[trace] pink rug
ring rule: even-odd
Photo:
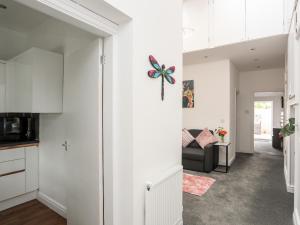
[[[184,173],[183,176],[183,191],[191,194],[201,196],[206,193],[216,180],[212,178],[203,176],[197,176],[189,174]]]

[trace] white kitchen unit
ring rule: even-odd
[[[5,75],[5,63],[0,61],[0,113],[5,112],[5,92],[6,88],[5,84],[6,86]]]
[[[246,35],[248,40],[260,38],[282,34],[284,33],[284,0],[246,0]]]
[[[212,13],[210,35],[212,42],[212,46],[220,46],[233,43],[237,43],[245,40],[245,0],[213,0],[213,4],[210,5],[213,7]]]
[[[12,149],[0,149],[0,210],[5,209],[14,205],[22,203],[25,195],[33,192],[37,190],[39,186],[38,177],[38,163],[39,165],[38,146],[31,146],[29,147],[16,147]]]
[[[209,47],[209,0],[191,0],[183,2],[183,30],[184,34],[183,51],[188,52],[195,50],[201,49],[205,49]]]
[[[26,192],[31,192],[38,189],[39,185],[38,179],[39,175],[39,156],[38,147],[34,146],[30,147],[26,147],[25,149],[26,169],[26,186],[25,188]]]
[[[7,86],[6,91],[6,112],[17,112],[25,113],[23,112],[36,113],[62,113],[63,71],[63,55],[47,51],[37,48],[32,48],[28,50],[12,59],[7,62],[6,79]]]

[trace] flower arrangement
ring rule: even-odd
[[[227,134],[228,132],[222,127],[217,127],[219,128],[215,129],[215,133],[218,134],[219,138],[220,136],[221,142],[224,142],[224,138]]]

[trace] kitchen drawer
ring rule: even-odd
[[[0,163],[3,162],[14,160],[20,159],[24,159],[25,157],[25,155],[24,148],[18,148],[14,149],[10,149],[4,150],[0,150]]]
[[[4,176],[0,177],[0,201],[1,201],[14,197],[21,195],[25,193],[25,172],[21,172],[19,173],[13,174],[6,176]]]
[[[24,159],[20,159],[18,160],[14,160],[0,163],[0,176],[10,173],[12,173],[18,171],[25,170],[25,161]]]

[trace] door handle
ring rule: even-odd
[[[65,151],[68,151],[69,146],[70,146],[66,140],[62,145],[63,146]]]

